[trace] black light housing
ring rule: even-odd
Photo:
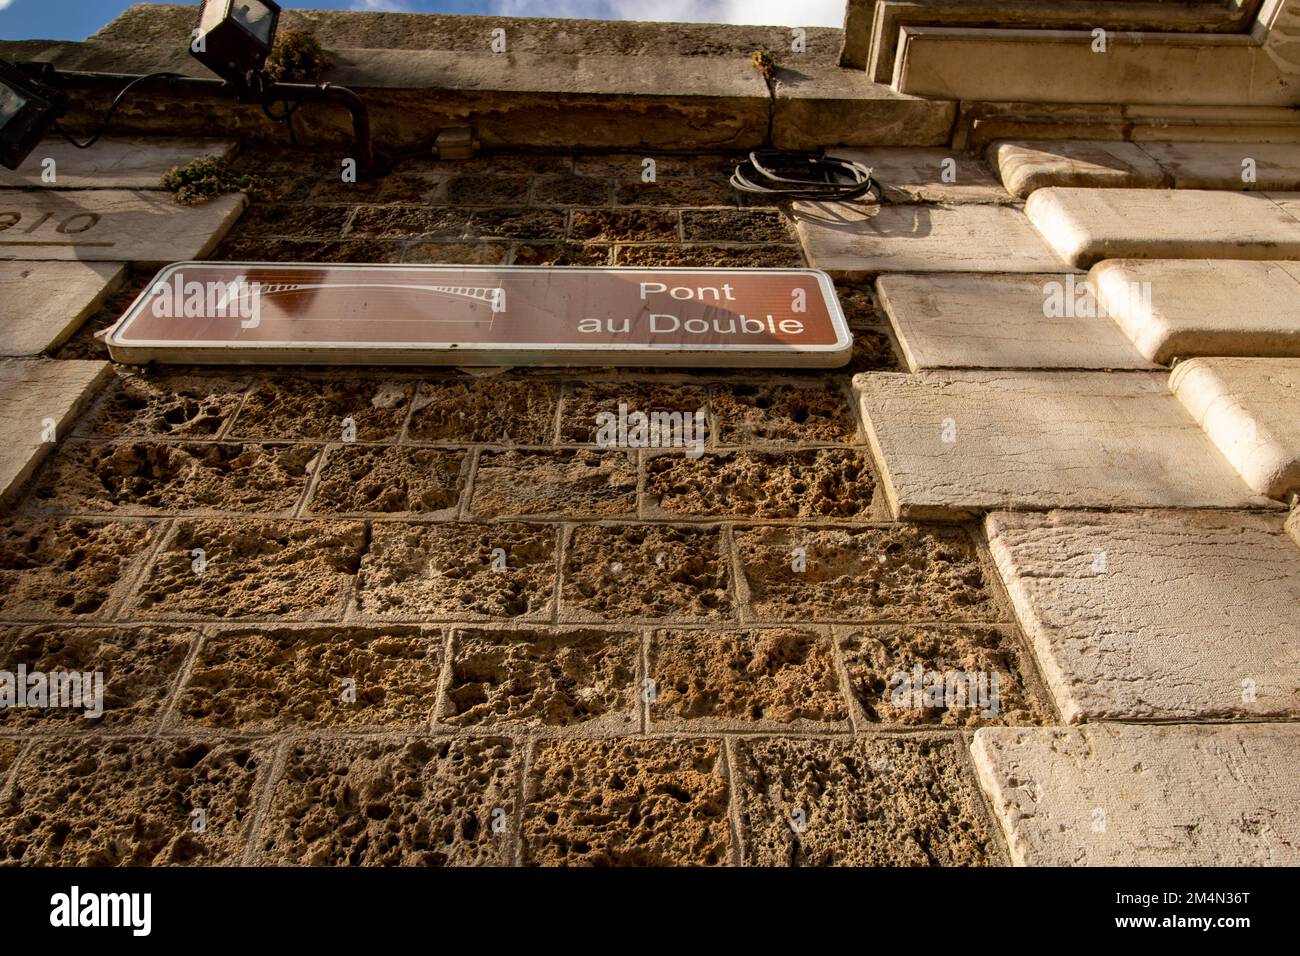
[[[192,55],[214,73],[233,84],[244,94],[256,93],[256,79],[273,47],[281,9],[274,0],[204,0],[197,32],[190,48]]]
[[[287,105],[282,117],[266,112],[271,119],[290,122],[298,104],[321,103],[344,107],[352,118],[358,172],[367,177],[380,174],[388,165],[373,149],[368,107],[354,91],[326,82],[311,84],[273,82],[262,69],[273,47],[282,7],[273,0],[203,0],[199,24],[190,47],[191,55],[219,75],[220,79],[184,76],[170,71],[144,75],[85,72],[57,69],[47,61],[14,65],[0,59],[0,163],[16,170],[51,126],[78,149],[87,149],[100,139],[125,96],[147,81],[166,82],[173,96],[237,96],[241,101],[266,106],[279,100]],[[64,90],[74,88],[102,89],[105,83],[124,83],[92,136],[84,142],[71,138],[56,122],[67,113],[68,100]]]
[[[4,60],[0,60],[0,164],[15,171],[34,149],[54,122],[67,111],[67,97],[60,91],[48,86]]]

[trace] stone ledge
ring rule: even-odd
[[[1164,374],[1136,372],[937,371],[906,374],[884,372],[857,374],[853,380],[884,495],[896,520],[959,521],[993,510],[1049,510],[1055,508],[1140,508],[1237,509],[1278,507],[1247,486],[1168,390]]]
[[[1195,358],[1177,365],[1170,377],[1169,387],[1221,452],[1253,490],[1279,500],[1300,491],[1300,359],[1270,358]]]
[[[627,148],[650,147],[683,151],[722,148],[751,148],[767,142],[771,100],[767,85],[745,57],[724,58],[549,55],[352,49],[333,53],[336,64],[325,78],[358,91],[369,106],[378,144],[400,148],[429,142],[439,127],[471,125],[484,146]],[[162,84],[142,89],[125,102],[113,121],[115,132],[175,135],[232,135],[277,142],[284,137],[283,127],[266,119],[260,108],[217,97],[202,101],[171,95]],[[182,50],[122,49],[96,41],[20,51],[65,69],[92,72],[148,72],[168,70],[203,77],[207,72]],[[306,140],[349,143],[352,127],[346,113],[337,107],[307,106],[294,119]],[[70,116],[70,125],[89,125],[107,105],[117,87],[78,91],[79,109]],[[0,42],[0,57],[13,58],[12,44]]]
[[[887,85],[871,82],[864,74],[835,67],[814,66],[777,70],[774,80],[772,146],[784,149],[817,149],[831,145],[938,146],[948,142],[956,110],[955,102],[921,98],[897,93]]]
[[[1294,797],[1294,782],[1300,770],[1300,735],[1294,725],[1261,725],[1146,727],[1096,725],[1075,729],[1039,728],[984,728],[977,731],[971,748],[978,777],[1007,838],[1013,865],[1178,865],[1300,865],[1300,810]]]
[[[1300,555],[1283,532],[1280,514],[1171,510],[1108,512],[993,513],[985,521],[990,551],[1022,627],[1040,663],[1045,680],[1066,722],[1125,720],[1293,719],[1300,715],[1300,637],[1295,628],[1295,599],[1300,590]]]
[[[0,187],[71,189],[162,189],[161,177],[173,167],[184,165],[203,156],[216,156],[227,160],[233,158],[238,145],[231,141],[165,138],[130,139],[105,137],[88,150],[80,150],[60,138],[46,138],[16,172],[0,168]],[[43,178],[45,160],[54,161],[55,181],[46,183]]]
[[[1300,259],[1300,221],[1288,214],[1283,205],[1264,194],[1229,193],[1224,191],[1049,187],[1036,190],[1026,202],[1025,213],[1051,247],[1066,261],[1084,269],[1109,258],[1171,259],[1190,258],[1268,260]]]
[[[986,203],[1016,204],[1016,199],[1003,188],[979,158],[945,148],[897,148],[885,147],[851,148],[838,147],[827,151],[827,155],[861,163],[871,168],[873,177],[880,186],[885,202]],[[944,181],[944,175],[951,163],[949,181]]]
[[[1279,107],[1157,105],[962,101],[954,129],[954,148],[981,149],[998,140],[1064,141],[1069,140],[1152,142],[1215,142],[1300,143],[1300,126],[1294,109]]]
[[[282,13],[281,29],[311,30],[329,52],[362,48],[397,50],[442,50],[463,53],[487,52],[493,28],[504,28],[511,52],[556,55],[682,56],[704,58],[732,55],[747,58],[756,49],[770,49],[783,61],[796,57],[828,65],[835,64],[843,31],[829,27],[805,27],[807,49],[803,55],[790,54],[791,27],[778,26],[440,14],[288,9]],[[198,18],[194,5],[140,3],[130,7],[90,38],[95,41],[144,50],[176,45],[183,49]]]
[[[1107,259],[1092,267],[1089,274],[1099,304],[1131,340],[1139,353],[1154,362],[1167,365],[1176,357],[1213,356],[1300,357],[1300,263],[1202,259],[1168,260]]]
[[[990,27],[1047,30],[1090,30],[1099,27],[1112,31],[1150,31],[1197,34],[1238,33],[1250,25],[1261,1],[1213,0],[1206,2],[1148,2],[1144,3],[1106,2],[990,2],[986,0],[968,0],[959,4],[951,0],[880,0],[876,5],[868,52],[861,65],[877,82],[891,82],[903,27]],[[850,47],[848,34],[852,27],[846,22],[846,49],[857,50],[860,40]]]
[[[0,318],[0,356],[34,356],[54,350],[75,333],[81,325],[122,283],[127,268],[119,263],[32,261],[0,260],[0,294],[4,302],[4,313]]]
[[[990,144],[987,153],[990,164],[996,168],[1008,189],[1024,199],[1037,188],[1053,187],[1124,188],[1165,188],[1243,191],[1289,190],[1300,187],[1300,144],[1236,142],[1232,143],[1116,142],[1075,140],[1071,141],[998,141]],[[1244,179],[1243,161],[1252,160],[1254,179]]]
[[[799,202],[793,207],[796,227],[809,263],[838,277],[850,278],[886,272],[1070,272],[1019,209],[1006,205],[965,203],[949,205],[901,204],[867,205],[858,203]]]
[[[1297,77],[1273,59],[1279,55],[1246,34],[1209,35],[1149,33],[1111,33],[1106,54],[1093,53],[1090,31],[981,30],[953,28],[903,27],[902,48],[893,76],[894,89],[914,95],[965,100],[1111,104],[1131,103],[1242,106],[1290,106],[1296,99]],[[998,70],[987,69],[990,63],[998,63]]]
[[[1085,285],[1068,274],[960,274],[883,275],[875,282],[878,302],[890,320],[909,369],[914,372],[935,369],[1155,369],[1131,345],[1121,330],[1104,314],[1049,314],[1049,290],[1058,290],[1058,303],[1068,307],[1078,298],[1070,292]]]
[[[65,430],[111,372],[110,363],[100,361],[69,361],[6,359],[0,361],[0,445],[0,502],[9,502],[62,437]]]
[[[1163,170],[1141,147],[1134,143],[1078,140],[1054,141],[1000,141],[989,144],[987,151],[988,162],[997,172],[1008,191],[1023,199],[1039,188],[1056,186],[1060,187],[1159,188],[1170,184]]]
[[[947,141],[956,104],[906,96],[833,64],[840,31],[806,27],[807,53],[790,53],[790,28],[308,11],[286,11],[282,27],[316,30],[335,64],[324,79],[357,89],[370,105],[380,145],[407,147],[428,142],[439,127],[471,125],[484,146],[569,147],[679,151],[751,148],[769,143],[784,148],[813,148],[831,144],[937,145]],[[186,51],[195,13],[191,7],[137,6],[84,43],[0,42],[0,56],[42,60],[73,71],[140,73],[168,70],[192,76],[210,76]],[[228,100],[197,104],[155,88],[135,94],[114,120],[118,131],[199,135],[219,133],[276,142],[284,129],[266,120],[259,109]],[[296,117],[305,139],[347,143],[351,128],[341,110],[309,106]],[[772,91],[750,62],[751,52],[772,49],[783,67]],[[108,88],[78,95],[84,110],[71,116],[72,123],[89,123],[113,93]],[[490,30],[506,28],[509,53],[491,53]]]
[[[1167,171],[1175,188],[1188,189],[1261,190],[1291,190],[1300,188],[1300,146],[1288,144],[1252,143],[1169,143],[1147,142],[1140,147]],[[1243,162],[1248,159],[1254,162],[1254,180],[1243,179]]]
[[[111,262],[131,262],[141,265],[158,265],[204,257],[214,250],[249,204],[244,193],[223,194],[191,209],[176,204],[167,192],[117,189],[72,190],[0,190],[0,203],[20,227],[0,234],[0,260]]]

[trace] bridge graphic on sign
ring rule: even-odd
[[[503,287],[485,287],[411,284],[403,283],[306,283],[283,282],[250,284],[247,275],[241,275],[231,284],[231,288],[238,289],[238,297],[241,301],[252,289],[256,287],[261,297],[322,290],[382,290],[404,292],[422,292],[489,304],[492,313],[499,314],[506,311],[506,293]],[[226,305],[229,301],[228,296],[221,304]]]

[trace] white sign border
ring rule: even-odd
[[[124,355],[123,361],[140,361],[141,351],[165,349],[188,355],[282,349],[290,352],[327,354],[352,350],[421,354],[436,353],[457,357],[462,365],[467,357],[512,353],[524,356],[547,353],[638,353],[651,357],[675,353],[740,353],[811,354],[827,357],[843,356],[847,363],[854,341],[829,274],[817,269],[720,269],[696,267],[569,267],[460,265],[456,264],[308,263],[269,263],[230,261],[183,261],[163,268],[104,336],[112,356],[115,348]],[[480,343],[306,342],[272,341],[208,343],[170,339],[132,340],[125,337],[133,320],[139,316],[157,284],[168,282],[177,271],[196,268],[201,271],[216,269],[300,270],[305,269],[410,271],[419,274],[435,270],[490,273],[533,272],[572,274],[632,274],[793,275],[811,276],[817,279],[837,341],[833,344],[817,345],[703,344],[614,344]],[[288,361],[284,356],[268,356],[267,362]],[[235,364],[248,360],[235,357]]]

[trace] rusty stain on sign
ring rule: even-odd
[[[124,362],[355,364],[410,364],[599,366],[615,364],[702,366],[838,366],[848,362],[853,342],[828,275],[807,269],[661,269],[214,263],[178,263],[163,270],[105,337],[113,359]]]

